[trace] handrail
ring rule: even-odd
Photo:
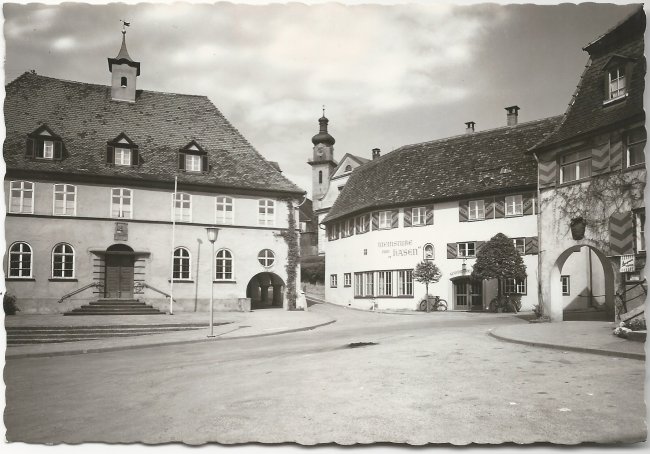
[[[92,287],[99,287],[102,285],[98,282],[94,282],[90,284],[89,284],[74,291],[70,292],[59,299],[58,304],[62,303],[64,300],[81,292]]]
[[[141,282],[140,285],[145,288],[148,288],[168,298],[171,298],[171,295],[154,287],[150,285],[145,282]],[[176,299],[172,298],[173,301],[176,301]]]

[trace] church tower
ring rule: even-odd
[[[328,124],[329,120],[326,118],[323,109],[323,116],[318,120],[320,126],[319,133],[312,137],[313,149],[312,160],[308,161],[312,168],[312,190],[313,208],[316,209],[320,208],[319,200],[325,195],[328,189],[330,178],[337,165],[333,155],[335,139],[328,133]]]
[[[122,43],[118,55],[114,58],[108,58],[108,62],[109,70],[112,74],[111,89],[111,99],[114,101],[122,101],[134,103],[136,95],[136,80],[140,73],[140,62],[133,61],[128,53],[125,41],[126,30],[123,26],[122,35]],[[124,22],[125,27],[129,24]]]

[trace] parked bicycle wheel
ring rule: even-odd
[[[439,311],[446,311],[448,307],[447,302],[446,300],[442,299],[441,298],[438,302],[437,309]]]
[[[419,310],[422,311],[426,311],[427,309],[427,299],[423,299],[419,304]]]

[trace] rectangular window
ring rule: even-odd
[[[216,196],[216,224],[225,224],[230,225],[234,224],[234,202],[233,198],[225,196]]]
[[[337,286],[337,275],[335,274],[331,274],[330,277],[330,287],[332,288],[336,288]]]
[[[367,214],[365,215],[360,215],[356,220],[356,227],[357,233],[366,233],[368,230],[368,216]]]
[[[587,178],[591,176],[591,150],[582,150],[567,154],[561,157],[560,164],[560,183],[566,183]]]
[[[513,244],[515,248],[520,255],[525,255],[525,238],[514,238],[513,240]]]
[[[351,287],[351,273],[344,273],[344,287]]]
[[[202,170],[201,165],[202,157],[198,155],[186,154],[185,157],[185,171],[201,172]]]
[[[353,231],[354,227],[353,222],[352,220],[346,220],[344,224],[344,228],[343,235],[347,237],[353,235]]]
[[[425,225],[426,221],[426,209],[427,208],[423,207],[412,208],[411,225],[414,226],[418,226]]]
[[[526,283],[526,279],[514,279],[510,278],[505,280],[504,285],[504,293],[509,294],[527,294]]]
[[[115,157],[114,157],[116,165],[131,166],[131,158],[132,154],[130,149],[124,148],[115,148]]]
[[[372,272],[365,272],[364,275],[364,283],[365,289],[364,296],[373,296],[374,294],[374,273]]]
[[[113,188],[111,192],[111,218],[124,218],[131,219],[133,214],[132,210],[133,200],[132,190],[124,188]]]
[[[332,241],[338,239],[338,224],[333,224],[329,226],[328,227],[328,240]]]
[[[34,214],[34,183],[25,181],[12,181],[10,184],[10,198],[9,213],[21,213]]]
[[[54,155],[54,142],[52,141],[47,140],[43,142],[43,158],[48,159],[53,159]]]
[[[379,228],[382,229],[387,229],[391,228],[392,222],[392,212],[390,211],[380,211],[379,214]]]
[[[617,67],[609,71],[609,99],[615,99],[624,96],[626,93],[626,86],[625,73],[623,68]]]
[[[561,278],[562,295],[565,296],[569,296],[570,294],[570,276],[568,275],[562,275]]]
[[[628,133],[626,138],[627,146],[627,154],[626,159],[627,167],[631,167],[645,163],[645,157],[644,150],[646,142],[646,129],[642,127],[633,130]]]
[[[397,272],[398,274],[398,296],[413,296],[413,287],[412,270],[401,270]]]
[[[461,257],[474,257],[475,255],[475,242],[464,242],[460,243],[457,243],[458,251],[458,256]]]
[[[378,279],[377,296],[392,296],[392,271],[378,271]]]
[[[65,184],[54,184],[53,203],[53,214],[61,216],[74,216],[76,213],[76,186]]]
[[[364,295],[364,288],[363,273],[354,273],[354,278],[355,282],[354,289],[354,295],[355,297],[359,297]]]
[[[505,196],[505,216],[519,216],[523,214],[523,200],[522,195],[517,195],[513,196]]]
[[[484,220],[485,218],[484,200],[477,200],[473,201],[469,201],[469,205],[468,220]]]
[[[275,204],[273,200],[265,199],[263,200],[259,200],[258,205],[258,224],[262,226],[273,226],[275,219]]]
[[[644,232],[645,224],[645,210],[641,210],[634,213],[635,228],[636,250],[637,253],[645,251],[645,236]]]
[[[175,197],[173,197],[173,203],[172,207],[173,213],[173,218],[175,221],[186,222],[191,222],[192,217],[191,206],[191,195],[184,193],[175,193]]]

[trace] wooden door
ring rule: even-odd
[[[106,261],[105,290],[105,297],[110,298],[133,298],[134,271],[134,261],[133,256],[128,255],[106,254]]]

